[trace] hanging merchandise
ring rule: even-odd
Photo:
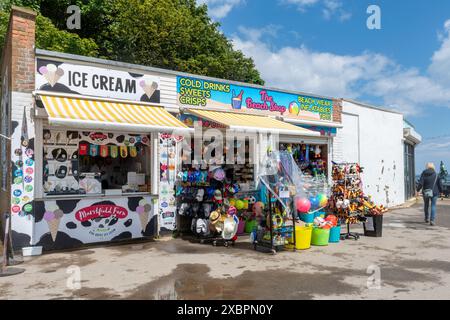
[[[110,148],[110,154],[111,158],[117,158],[118,156],[118,146],[114,145],[111,145]]]
[[[89,155],[92,157],[94,157],[98,156],[99,152],[99,145],[91,144],[90,143],[89,151]]]
[[[109,153],[109,147],[106,145],[101,145],[100,148],[100,156],[104,158],[108,157]]]
[[[79,146],[79,154],[80,156],[84,156],[88,154],[89,146],[89,144],[85,143],[81,143],[80,141]]]
[[[121,158],[126,158],[128,155],[128,147],[126,146],[121,146],[119,147],[120,153]]]
[[[129,151],[130,157],[134,158],[136,157],[138,153],[136,148],[137,147],[133,146],[128,147],[131,149]]]
[[[347,224],[347,234],[343,237],[346,239],[353,238],[358,239],[359,235],[350,232],[350,225],[366,221],[367,216],[372,216],[385,213],[388,210],[382,206],[376,206],[371,200],[370,196],[366,196],[363,191],[362,186],[361,174],[364,170],[356,163],[345,163],[341,164],[333,164],[333,180],[332,195],[329,202],[330,209],[343,221]]]

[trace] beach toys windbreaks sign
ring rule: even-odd
[[[36,70],[36,90],[40,90],[63,93],[110,98],[131,100],[155,103],[160,103],[160,78],[152,75],[134,73],[123,71],[78,64],[73,64],[64,62],[41,59],[37,59]]]
[[[177,76],[177,99],[179,106],[201,108],[225,109],[230,111],[272,115],[280,115],[284,117],[300,119],[328,121],[332,121],[333,107],[333,101],[329,99],[325,99],[309,96],[299,95],[277,91],[273,91],[260,88],[241,86],[189,77],[185,77]]]

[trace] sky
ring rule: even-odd
[[[429,160],[438,166],[441,160],[450,168],[450,1],[446,0],[292,0],[196,0],[208,5],[209,14],[213,20],[221,24],[220,30],[232,40],[234,47],[254,59],[257,68],[268,86],[340,98],[349,98],[402,112],[424,139],[416,150],[416,171],[420,172]],[[380,10],[380,29],[369,29],[366,22],[373,12],[367,13],[369,5],[377,5]]]

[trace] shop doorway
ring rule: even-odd
[[[415,176],[415,147],[408,143],[404,143],[404,157],[405,179],[405,199],[407,200],[413,198],[415,195],[415,189],[416,185]]]

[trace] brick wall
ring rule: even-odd
[[[12,91],[27,92],[32,92],[34,88],[35,58],[35,23],[36,13],[27,9],[17,7],[13,7],[10,20],[11,26],[10,30],[12,38],[11,46],[12,64]]]
[[[334,99],[333,102],[333,121],[336,122],[341,123],[342,121],[342,99]]]

